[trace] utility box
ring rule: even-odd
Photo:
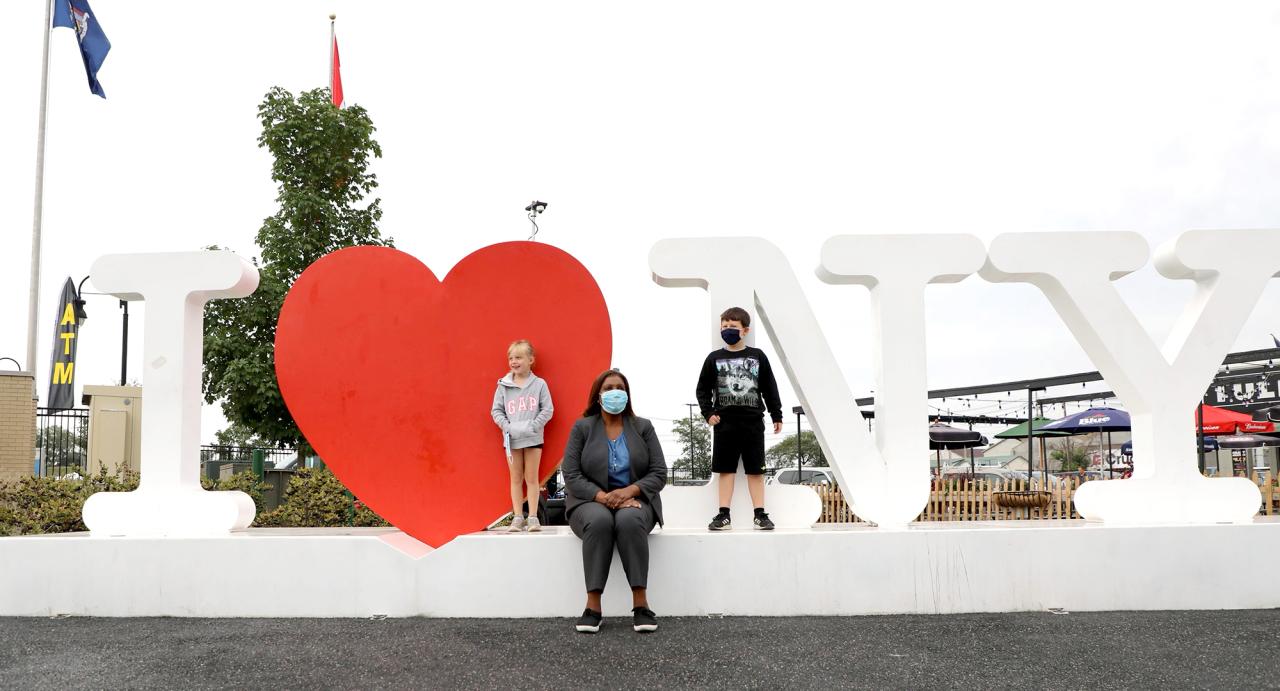
[[[141,423],[142,407],[142,387],[96,386],[83,386],[82,403],[89,407],[88,454],[86,461],[85,474],[90,476],[98,471],[100,466],[105,467],[109,473],[119,475],[125,468],[135,473],[140,472]]]

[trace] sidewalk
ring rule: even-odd
[[[631,632],[629,618],[607,614],[604,629],[595,636],[574,633],[571,618],[547,620],[384,619],[380,620],[0,618],[0,688],[576,688],[1009,688],[1280,688],[1280,610],[1187,612],[1042,613],[828,618],[662,618],[660,631],[645,636]]]

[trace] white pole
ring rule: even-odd
[[[333,91],[334,87],[334,50],[336,13],[331,13],[329,16],[331,23],[330,51],[328,69],[330,73],[329,77],[330,97],[332,102],[334,95]]]
[[[49,60],[49,45],[50,41],[53,0],[47,0],[43,28],[43,47],[41,89],[40,95],[35,184],[29,295],[29,307],[27,337],[26,369],[34,375],[36,371],[36,348],[41,260],[41,244],[45,138],[47,115]]]

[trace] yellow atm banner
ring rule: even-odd
[[[76,303],[78,296],[74,282],[70,277],[66,279],[58,304],[58,316],[56,324],[50,373],[50,385],[46,407],[54,409],[69,409],[75,407],[74,380],[78,335],[80,322],[76,315]]]

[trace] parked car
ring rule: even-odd
[[[1084,477],[1085,480],[1099,480],[1108,479],[1109,475],[1105,471],[1089,470],[1085,470]],[[1080,474],[1076,471],[1060,471],[1052,474],[1060,479],[1078,478]]]
[[[966,468],[946,468],[941,476],[942,480],[980,481],[987,482],[993,486],[1010,481],[1016,476],[1013,472],[1003,468],[979,467],[972,473]]]
[[[539,522],[545,525],[567,525],[565,514],[565,484],[561,470],[557,469],[540,491],[538,513]]]
[[[783,469],[778,471],[765,484],[798,484],[819,486],[838,487],[838,482],[832,469],[828,467],[814,467],[810,468],[804,468],[799,471],[795,469]]]
[[[1028,477],[1027,471],[1016,471],[1005,468],[979,467],[971,474],[968,468],[945,468],[942,477],[945,481],[955,479],[960,480],[967,479],[987,482],[993,485],[1007,483],[1018,480],[1026,482]],[[1031,475],[1030,488],[1037,488],[1044,485],[1043,472],[1037,471]],[[1062,483],[1061,479],[1050,473],[1048,487],[1056,487]]]

